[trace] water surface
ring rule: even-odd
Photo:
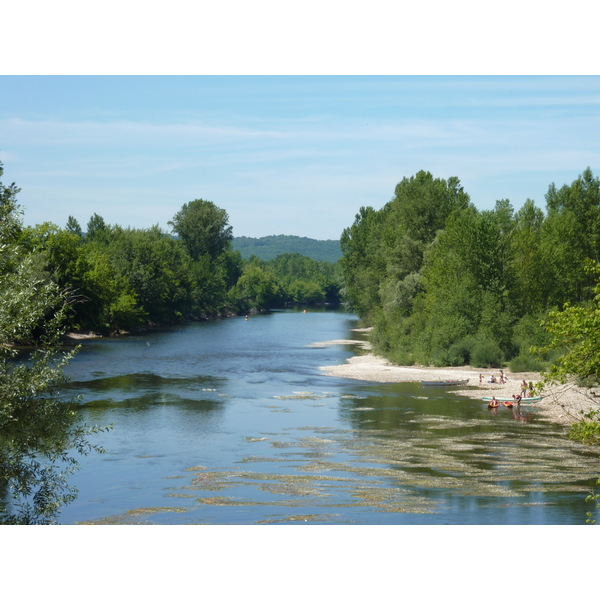
[[[590,505],[584,501],[600,471],[598,452],[568,441],[563,428],[539,420],[536,407],[492,412],[481,402],[417,384],[379,384],[329,377],[318,366],[342,363],[356,351],[349,346],[310,347],[315,342],[359,337],[354,316],[338,311],[288,311],[190,324],[137,336],[87,341],[68,369],[72,393],[84,395],[80,411],[87,424],[114,424],[114,430],[94,437],[108,452],[80,458],[81,469],[71,480],[79,489],[79,499],[63,509],[60,523],[237,524],[584,524]]]

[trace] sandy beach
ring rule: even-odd
[[[500,369],[475,369],[471,367],[446,367],[442,368],[415,366],[396,366],[370,352],[369,342],[360,342],[349,340],[333,340],[326,342],[312,344],[313,348],[339,344],[354,344],[366,350],[365,354],[351,357],[344,365],[319,367],[330,376],[377,382],[419,382],[423,380],[469,379],[468,388],[455,389],[444,388],[449,392],[479,400],[484,396],[495,395],[499,397],[509,397],[520,393],[522,380],[535,384],[541,380],[540,374],[535,372],[512,373],[505,368],[504,372],[509,381],[504,384],[488,383],[491,375],[499,376]],[[553,422],[565,425],[569,425],[579,418],[582,411],[586,412],[595,409],[600,409],[600,397],[592,399],[588,390],[567,384],[546,389],[542,394],[543,399],[534,405],[539,408],[542,417]],[[483,381],[480,385],[480,375],[483,375]]]

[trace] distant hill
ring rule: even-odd
[[[261,260],[270,260],[282,254],[291,253],[298,253],[318,261],[326,261],[334,263],[342,256],[339,240],[319,240],[303,237],[287,235],[274,235],[258,238],[234,237],[232,243],[233,249],[239,251],[244,259],[254,255]]]

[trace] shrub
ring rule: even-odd
[[[406,366],[410,366],[414,364],[414,359],[410,353],[402,350],[394,350],[396,351],[389,352],[386,357],[392,364]]]
[[[503,364],[503,353],[498,343],[490,340],[486,340],[477,343],[473,349],[472,358],[472,365],[478,368],[499,367]]]
[[[509,363],[510,370],[514,373],[523,372],[542,372],[546,367],[546,363],[529,355],[520,354],[512,359]]]
[[[447,364],[450,366],[461,366],[470,364],[475,343],[472,337],[466,337],[451,345],[447,353]]]

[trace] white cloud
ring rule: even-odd
[[[573,180],[585,167],[600,168],[600,147],[596,133],[600,128],[599,97],[585,88],[580,78],[569,80],[578,91],[569,100],[567,80],[551,87],[554,80],[526,79],[524,85],[531,94],[493,97],[488,91],[500,85],[497,80],[475,79],[471,96],[452,97],[453,80],[417,80],[421,92],[399,104],[397,111],[375,104],[361,114],[339,112],[328,117],[316,108],[310,117],[270,115],[260,119],[239,114],[184,118],[181,113],[166,113],[173,122],[156,122],[108,117],[84,120],[15,118],[0,120],[0,138],[6,171],[5,178],[22,186],[21,202],[26,208],[26,221],[31,224],[51,220],[62,226],[71,213],[84,225],[95,211],[109,222],[137,228],[166,223],[184,203],[199,197],[211,200],[228,211],[236,235],[266,235],[270,232],[337,238],[362,205],[380,207],[393,196],[395,184],[423,169],[438,177],[458,176],[475,203],[482,208],[491,208],[496,199],[507,197],[516,204],[530,197],[541,199],[550,183],[557,180],[556,173],[574,173]],[[430,97],[437,81],[443,93]],[[415,104],[424,97],[425,109]],[[390,92],[380,103],[390,103]],[[343,85],[361,87],[352,80]]]

